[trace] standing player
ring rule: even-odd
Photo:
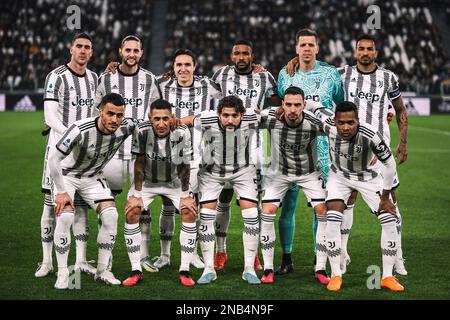
[[[244,103],[244,107],[256,110],[260,110],[270,105],[279,105],[279,101],[276,89],[276,83],[273,76],[268,71],[256,72],[253,63],[254,58],[252,48],[252,43],[244,40],[239,40],[233,45],[230,57],[233,65],[225,66],[215,72],[212,78],[221,88],[223,96],[235,95],[241,98]],[[228,186],[220,195],[217,207],[217,214],[215,226],[217,245],[217,251],[215,257],[215,267],[218,271],[223,268],[228,258],[226,248],[226,240],[227,232],[230,221],[230,204],[233,194],[232,190]],[[264,160],[263,139],[262,131],[259,134],[254,136],[255,141],[251,144],[255,147],[251,155],[252,161],[257,167],[257,178],[260,193],[262,189],[262,173],[261,171]],[[256,255],[255,265],[257,269],[262,269],[261,265]]]
[[[274,224],[276,212],[281,201],[288,189],[290,184],[294,183],[302,187],[309,201],[318,215],[319,225],[317,231],[316,248],[316,265],[315,274],[317,279],[323,284],[329,284],[329,279],[325,271],[327,256],[325,241],[326,215],[325,190],[321,181],[320,172],[317,167],[317,147],[316,138],[322,134],[320,121],[310,111],[304,111],[305,104],[303,91],[297,87],[290,87],[286,90],[282,104],[283,113],[280,120],[275,117],[275,109],[264,110],[261,114],[261,127],[265,127],[269,130],[271,138],[271,152],[270,165],[265,179],[266,185],[262,201],[261,230],[261,243],[264,262],[264,274],[260,282],[269,283],[274,283],[273,261],[275,242],[275,228]]]
[[[55,144],[59,140],[66,129],[76,121],[90,117],[93,113],[94,96],[97,85],[97,74],[87,69],[87,65],[93,53],[92,40],[86,33],[80,33],[73,38],[70,50],[71,56],[70,62],[51,71],[46,77],[44,97],[44,115],[46,125],[51,128],[48,139],[45,158],[42,185],[42,190],[45,194],[44,206],[41,221],[41,239],[43,251],[43,260],[35,274],[36,277],[45,277],[53,270],[52,261],[52,252],[55,223],[55,215],[50,193],[53,182],[50,173],[48,156]],[[86,203],[76,196],[75,201],[76,212],[73,231],[76,242],[76,259],[75,268],[87,273],[94,274],[96,269],[86,262],[86,248],[89,231],[88,220],[88,208]]]
[[[136,124],[134,119],[124,119],[125,107],[124,99],[119,94],[111,93],[103,97],[99,107],[99,116],[77,121],[66,131],[55,147],[51,149],[49,159],[50,170],[54,183],[52,192],[55,204],[55,213],[58,217],[55,228],[54,241],[58,267],[57,280],[55,284],[55,289],[68,289],[69,273],[67,266],[67,261],[71,244],[70,229],[74,219],[74,213],[73,198],[76,191],[83,199],[98,212],[101,225],[97,238],[98,248],[98,262],[95,277],[95,281],[102,281],[112,285],[119,285],[120,281],[116,279],[112,273],[106,269],[116,239],[118,214],[115,206],[114,197],[102,173],[102,169],[113,156],[120,146],[134,131]]]
[[[200,116],[185,122],[190,125],[195,124],[195,129],[202,131],[202,161],[199,173],[199,186],[200,216],[199,239],[205,264],[205,268],[201,277],[197,282],[201,284],[208,284],[215,280],[217,276],[214,266],[214,247],[215,243],[214,226],[216,215],[217,200],[225,184],[230,184],[238,196],[244,223],[243,235],[244,257],[244,271],[241,277],[250,284],[259,284],[260,280],[255,274],[254,263],[258,248],[259,232],[259,220],[257,207],[258,199],[257,185],[255,180],[256,172],[255,165],[251,163],[250,157],[252,136],[256,133],[256,129],[258,125],[258,117],[251,108],[246,109],[241,99],[235,96],[227,96],[220,100],[217,112],[202,112]]]
[[[396,149],[396,157],[401,165],[407,158],[407,133],[408,121],[407,112],[402,99],[398,83],[398,77],[392,72],[377,65],[375,61],[378,55],[375,38],[371,35],[363,34],[357,38],[355,51],[356,65],[352,66],[347,65],[339,70],[344,86],[345,100],[354,102],[358,107],[359,121],[375,126],[381,132],[386,143],[390,146],[390,132],[388,122],[388,106],[393,105],[395,110],[400,139],[399,143]],[[357,193],[353,191],[343,215],[342,228],[342,256],[341,267],[344,274],[350,260],[347,251],[348,239],[353,220],[353,209]],[[401,216],[397,205],[397,228],[399,235],[397,255],[395,266],[395,271],[402,275],[407,275],[402,254],[401,241]],[[397,173],[391,193],[392,201],[396,204],[396,188],[400,185]]]
[[[127,107],[125,116],[143,121],[146,117],[151,103],[160,97],[155,76],[149,71],[139,66],[139,63],[143,55],[142,41],[137,37],[129,34],[122,41],[119,50],[119,54],[122,58],[121,62],[114,73],[105,72],[100,76],[98,89],[96,95],[96,105],[100,102],[103,96],[112,92],[120,94],[123,98]],[[112,190],[115,195],[120,194],[128,178],[133,179],[133,158],[131,154],[131,136],[120,148],[114,157],[105,167],[104,174]],[[142,266],[146,271],[153,272],[158,270],[154,268],[151,262],[148,250],[149,242],[149,234],[151,218],[149,211],[145,210],[141,216],[140,228],[142,233],[141,256],[141,262]]]
[[[167,77],[159,79],[159,88],[162,98],[173,104],[172,113],[179,119],[184,117],[198,115],[203,111],[214,110],[217,100],[221,98],[221,94],[220,87],[208,78],[194,75],[197,63],[193,52],[186,49],[177,49],[172,60],[174,78]],[[155,268],[160,269],[170,264],[170,249],[175,227],[174,207],[167,198],[163,197],[163,207],[160,216],[160,230],[161,254],[153,264]],[[191,172],[190,177],[190,189],[196,196],[198,193],[198,183],[197,179],[200,160],[200,132],[195,130],[191,130],[194,153],[193,160],[190,165]],[[195,267],[203,269],[204,265],[199,256],[195,254],[192,262]]]
[[[327,250],[333,275],[326,289],[333,291],[339,291],[342,284],[342,273],[340,265],[341,257],[341,230],[342,216],[348,199],[353,190],[360,192],[364,200],[379,220],[382,228],[381,237],[381,243],[383,267],[381,286],[392,291],[404,291],[403,286],[393,277],[392,273],[398,246],[398,236],[396,228],[396,211],[395,206],[389,199],[395,175],[395,161],[390,150],[378,128],[358,121],[358,107],[352,102],[345,101],[337,105],[334,117],[327,118],[323,117],[323,130],[329,137],[331,161],[331,167],[326,188],[327,192],[327,217],[326,234]],[[371,167],[370,163],[375,155],[383,164],[381,176]]]
[[[282,98],[286,89],[291,86],[296,86],[300,88],[304,91],[306,100],[312,100],[320,103],[327,108],[332,110],[334,105],[343,100],[343,91],[340,76],[336,68],[316,59],[319,50],[317,33],[310,29],[302,29],[296,33],[296,50],[299,62],[299,68],[293,76],[289,76],[286,67],[281,70],[278,79],[278,93]],[[283,253],[282,263],[276,274],[282,275],[293,271],[293,265],[291,255],[295,224],[295,212],[299,190],[298,185],[291,185],[282,202],[282,210],[279,222],[279,230]],[[320,168],[322,172],[322,179],[326,182],[327,177],[329,170],[329,151],[328,142],[326,137],[318,137],[317,141],[318,157]],[[314,219],[314,243],[316,243],[316,232],[318,224],[315,214]]]
[[[137,133],[133,140],[132,152],[136,155],[134,185],[130,190],[126,210],[125,239],[128,253],[132,267],[132,275],[121,283],[125,286],[135,286],[143,277],[141,267],[139,263],[139,248],[141,241],[141,234],[139,230],[139,220],[142,208],[147,208],[156,196],[165,196],[180,211],[183,222],[180,234],[181,258],[180,274],[179,275],[182,285],[191,286],[195,284],[190,275],[189,266],[195,252],[197,231],[196,224],[196,203],[191,197],[189,188],[190,162],[192,155],[191,135],[187,126],[181,126],[174,130],[170,130],[172,118],[172,105],[167,101],[160,99],[152,103],[148,121],[139,124]],[[188,210],[180,210],[180,208],[188,208]]]

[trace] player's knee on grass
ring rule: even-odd
[[[219,196],[219,201],[222,203],[230,203],[232,199],[233,195],[233,189],[223,189]]]
[[[141,214],[141,208],[137,207],[136,207],[126,214],[126,222],[129,224],[134,224],[139,223]]]

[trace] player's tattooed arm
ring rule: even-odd
[[[406,108],[403,102],[402,96],[392,101],[396,114],[396,118],[399,131],[400,140],[396,150],[395,158],[399,159],[399,165],[407,160],[408,153],[407,148],[407,139],[408,121],[408,117]]]
[[[181,124],[183,124],[187,126],[192,127],[194,124],[194,120],[195,116],[188,116],[184,117],[178,120],[182,121],[181,122]]]
[[[181,183],[181,187],[182,193],[181,191],[180,206],[180,212],[184,213],[185,208],[195,217],[197,213],[197,206],[195,200],[191,196],[189,192],[190,170],[190,163],[183,163],[177,166],[178,173]]]
[[[183,163],[177,166],[178,173],[181,183],[182,192],[187,191],[189,191],[190,171],[190,164],[188,163]]]
[[[134,166],[134,186],[136,191],[141,191],[145,175],[145,163],[146,161],[145,154],[141,154],[143,155],[137,155]]]

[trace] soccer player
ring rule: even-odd
[[[74,219],[73,197],[76,191],[92,207],[96,209],[101,223],[97,239],[98,247],[98,260],[95,280],[115,285],[122,283],[106,268],[116,240],[118,215],[113,195],[102,172],[105,165],[113,156],[120,146],[133,132],[136,126],[135,120],[128,118],[124,119],[125,109],[124,99],[118,94],[112,93],[104,96],[99,106],[99,116],[88,118],[74,122],[57,143],[55,148],[51,149],[49,157],[49,165],[54,184],[52,190],[57,218],[54,236],[54,242],[58,266],[57,280],[54,287],[58,289],[68,289],[69,275],[67,263],[71,243],[70,228]]]
[[[197,64],[196,57],[192,51],[185,49],[179,49],[175,51],[172,61],[172,69],[174,77],[161,77],[158,81],[158,87],[161,93],[162,98],[170,102],[173,107],[171,112],[179,119],[184,117],[198,115],[203,111],[214,110],[218,101],[221,97],[220,87],[207,77],[194,75]],[[153,264],[155,268],[160,269],[170,264],[170,254],[171,240],[173,236],[175,227],[174,207],[166,197],[163,197],[163,207],[160,216],[160,230],[161,254]],[[190,177],[190,189],[196,196],[198,193],[198,182],[197,178],[198,174],[200,159],[200,131],[191,130],[194,151],[193,160],[190,165],[191,172]],[[200,257],[195,253],[192,263],[196,268],[203,268],[204,265]]]
[[[43,251],[43,259],[35,273],[35,277],[45,277],[53,270],[52,261],[52,253],[55,224],[55,216],[53,204],[51,198],[51,187],[53,183],[49,168],[49,155],[51,150],[67,128],[71,126],[75,121],[91,117],[93,111],[94,97],[97,86],[97,75],[86,68],[93,52],[93,42],[90,36],[84,32],[74,36],[70,48],[71,58],[70,62],[51,71],[46,77],[44,97],[44,112],[45,122],[50,128],[46,150],[42,183],[42,190],[45,195],[44,206],[41,221],[41,239]],[[74,221],[73,231],[76,242],[76,259],[75,268],[83,272],[94,275],[96,269],[86,262],[86,249],[89,231],[88,218],[88,208],[86,203],[76,195],[75,200],[76,215]]]
[[[124,99],[127,106],[124,116],[145,121],[149,110],[150,104],[159,98],[159,93],[156,78],[153,73],[139,66],[143,54],[142,41],[134,35],[130,35],[123,38],[119,52],[121,59],[121,63],[114,69],[118,72],[111,73],[106,71],[99,77],[99,86],[96,93],[96,105],[98,105],[103,97],[107,94],[112,92],[120,94]],[[112,160],[105,166],[104,173],[110,187],[115,195],[120,194],[128,177],[133,181],[133,157],[131,153],[131,136],[120,148]],[[143,268],[149,272],[154,272],[159,271],[152,265],[148,249],[151,218],[150,212],[146,209],[141,216],[140,226],[142,234],[141,255],[141,263]]]
[[[252,42],[244,40],[240,40],[235,42],[232,48],[230,56],[233,65],[228,65],[223,67],[216,71],[212,78],[221,88],[223,96],[234,95],[239,97],[243,100],[245,108],[250,108],[256,110],[260,110],[270,105],[272,106],[279,105],[279,101],[276,89],[276,83],[274,78],[270,72],[262,70],[253,64],[254,59]],[[215,269],[222,270],[228,259],[226,247],[226,240],[227,232],[230,221],[230,204],[233,194],[232,190],[228,185],[220,195],[217,207],[217,215],[215,223],[217,250],[215,257]],[[255,141],[251,144],[255,147],[251,155],[252,161],[257,167],[257,179],[259,191],[262,192],[262,166],[264,162],[263,137],[262,131],[259,134],[254,136]],[[258,270],[262,269],[258,256],[256,256],[255,265]]]
[[[214,247],[215,243],[214,224],[216,214],[217,200],[225,184],[230,184],[238,196],[244,223],[243,235],[244,255],[244,271],[241,278],[251,284],[259,284],[260,280],[256,275],[254,267],[255,257],[257,253],[259,236],[258,197],[256,178],[256,167],[250,161],[251,142],[259,121],[257,116],[251,108],[245,108],[242,100],[235,96],[226,96],[219,101],[218,110],[202,112],[200,116],[185,122],[190,125],[194,123],[196,130],[202,130],[202,161],[198,176],[199,184],[200,220],[199,239],[205,264],[203,274],[197,282],[199,284],[208,284],[215,280],[217,276],[214,266]]]
[[[398,78],[393,72],[377,65],[375,61],[378,55],[375,38],[367,33],[357,37],[355,50],[356,66],[347,65],[339,70],[344,86],[345,100],[354,102],[358,107],[359,121],[375,126],[382,133],[385,142],[390,146],[390,132],[388,122],[389,113],[388,109],[392,103],[395,110],[400,139],[395,155],[401,165],[407,158],[407,133],[408,121],[407,112],[399,89]],[[353,209],[357,193],[353,192],[347,204],[347,208],[344,212],[342,224],[342,256],[341,267],[344,274],[350,259],[347,250],[348,239],[353,220]],[[407,275],[402,254],[401,239],[401,217],[397,202],[396,189],[399,185],[399,180],[396,172],[391,196],[397,210],[397,229],[399,237],[395,270],[399,275]],[[379,167],[379,161],[374,165]]]
[[[130,189],[126,210],[125,238],[128,254],[132,267],[132,275],[121,283],[125,286],[135,286],[143,277],[139,257],[141,238],[139,223],[141,208],[147,208],[156,196],[165,196],[180,212],[183,223],[180,234],[181,257],[180,276],[181,285],[190,286],[196,285],[189,272],[189,266],[194,255],[197,235],[196,220],[197,211],[195,202],[190,194],[189,186],[190,162],[192,155],[191,135],[189,129],[185,126],[181,126],[171,132],[172,112],[172,106],[168,101],[160,99],[152,103],[148,121],[140,123],[135,137],[133,141],[132,152],[136,155],[135,166],[134,186]],[[188,209],[180,211],[180,207]]]
[[[327,250],[332,272],[332,277],[326,288],[331,291],[339,291],[342,285],[341,254],[341,230],[342,216],[348,199],[353,190],[358,191],[372,211],[377,217],[381,225],[381,243],[383,267],[381,286],[392,291],[403,291],[404,287],[392,275],[398,247],[398,234],[396,228],[396,208],[389,198],[393,185],[395,170],[395,161],[390,150],[378,128],[359,121],[357,106],[351,102],[345,101],[337,105],[334,117],[323,118],[323,130],[329,137],[331,161],[331,168],[326,186],[327,194],[327,213],[326,234]],[[375,155],[383,164],[381,177],[371,166],[371,162]]]
[[[278,93],[280,97],[284,97],[284,91],[291,86],[296,86],[300,88],[304,91],[306,100],[311,100],[320,103],[327,108],[332,110],[334,105],[343,100],[343,91],[340,76],[336,68],[323,62],[316,60],[319,49],[317,33],[310,29],[302,29],[296,33],[296,52],[298,56],[299,64],[299,68],[292,77],[289,75],[285,67],[280,71],[278,79]],[[283,256],[281,266],[276,272],[279,276],[293,271],[293,264],[291,256],[295,224],[295,212],[299,190],[298,185],[291,185],[282,202],[282,210],[279,222],[279,227],[280,239],[283,251]],[[317,137],[318,160],[322,174],[323,181],[326,182],[329,169],[329,151],[327,137]],[[316,243],[316,232],[318,224],[317,219],[315,214],[314,219],[314,243]]]
[[[310,112],[305,110],[304,92],[299,87],[290,87],[286,89],[282,105],[283,113],[280,120],[276,120],[275,109],[264,110],[261,114],[261,126],[269,130],[271,138],[271,152],[270,165],[265,179],[266,185],[262,201],[261,230],[261,244],[264,262],[264,274],[260,282],[267,283],[274,283],[273,261],[275,242],[275,228],[274,223],[277,210],[280,203],[288,189],[290,184],[294,183],[300,186],[309,200],[318,216],[319,223],[317,231],[316,246],[316,265],[315,274],[317,279],[323,284],[329,284],[329,279],[325,271],[326,267],[327,255],[325,243],[326,213],[327,209],[325,203],[325,191],[317,164],[317,137],[322,134],[320,121]]]

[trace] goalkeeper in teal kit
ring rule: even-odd
[[[344,100],[344,95],[340,76],[336,68],[323,62],[315,60],[318,52],[318,37],[315,31],[308,29],[301,29],[296,36],[296,51],[299,61],[299,68],[292,77],[287,72],[285,67],[280,71],[278,79],[278,93],[282,98],[286,89],[291,86],[296,86],[301,88],[305,93],[305,99],[308,101],[312,100],[320,103],[327,108],[333,110],[333,106]],[[279,221],[279,229],[280,239],[283,251],[283,255],[282,264],[275,274],[282,275],[293,271],[293,264],[291,256],[295,224],[295,212],[299,191],[298,185],[291,185],[282,203],[282,212]],[[327,137],[317,137],[318,160],[318,164],[322,173],[322,177],[326,183],[329,169],[329,147]],[[315,264],[315,276],[322,284],[327,284],[329,279],[326,274],[325,269],[327,258],[326,248],[320,246],[315,248],[317,251],[317,256]],[[326,221],[326,217],[317,219],[315,214],[314,221],[314,241],[316,241],[316,233],[319,238],[325,236]]]

